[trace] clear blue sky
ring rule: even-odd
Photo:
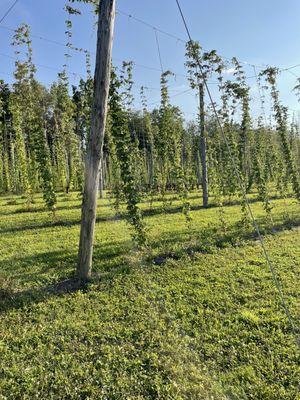
[[[283,67],[287,67],[300,63],[300,0],[180,0],[193,36],[206,49],[216,49],[220,54],[230,58],[235,55],[239,60],[257,64],[267,64]],[[134,70],[136,103],[139,103],[139,85],[148,86],[148,103],[159,101],[159,89],[160,67],[154,30],[122,15],[117,15],[114,45],[114,63],[119,66],[121,60],[132,60],[139,64],[158,69],[153,70],[136,66]],[[63,9],[65,0],[19,0],[18,4],[1,25],[14,28],[24,21],[31,26],[32,34],[45,37],[55,41],[64,42],[64,28],[65,13]],[[177,10],[175,0],[116,0],[118,9],[150,23],[179,37],[186,38],[185,32]],[[57,71],[63,66],[65,49],[63,47],[33,38],[34,59],[36,63],[52,68],[38,67],[38,78],[47,85],[56,78]],[[185,74],[184,61],[184,45],[174,39],[159,33],[158,35],[164,69],[169,69],[178,74]],[[82,6],[83,16],[74,18],[74,45],[95,51],[95,20],[88,6]],[[10,82],[15,61],[3,55],[15,56],[10,45],[12,32],[0,26],[0,77]],[[283,72],[279,79],[282,101],[293,110],[300,109],[296,97],[291,91],[296,79],[292,73],[300,76],[300,66],[288,72]],[[172,102],[182,108],[190,119],[196,110],[196,98],[191,92],[173,97]],[[78,77],[85,74],[84,57],[75,52],[69,62],[71,70],[79,75],[71,77],[71,83],[78,83]],[[189,88],[185,78],[178,75],[170,81],[171,95],[175,95]],[[259,108],[255,79],[249,79],[256,112]],[[0,18],[11,4],[13,0],[0,0]],[[253,76],[252,67],[245,66],[247,76]],[[212,84],[213,95],[215,90]]]

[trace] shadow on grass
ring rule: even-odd
[[[20,214],[41,213],[47,213],[51,212],[44,206],[38,207],[26,207],[26,205],[23,205],[22,207],[12,211],[11,212],[7,211],[2,213],[0,211],[0,215],[16,215]],[[66,205],[56,206],[56,212],[63,211],[73,210],[77,210],[77,209],[81,210],[82,206],[81,201],[80,204],[71,205]],[[101,208],[106,207],[112,207],[111,204],[107,203],[104,204],[99,201],[97,207]],[[76,199],[70,199],[66,201],[76,201]]]
[[[21,226],[13,227],[6,227],[0,228],[0,233],[12,233],[35,229],[45,229],[53,227],[72,227],[80,224],[80,219],[71,221],[58,220],[52,219],[50,215],[50,220],[42,223]],[[145,217],[152,217],[160,215],[170,215],[182,213],[182,205],[172,206],[164,206],[162,205],[158,207],[148,208],[141,211]],[[49,213],[49,210],[45,209],[45,207],[39,207],[30,209],[22,208],[9,212],[0,213],[0,215],[10,215],[28,213],[40,213],[42,212]],[[95,222],[108,222],[126,220],[126,213],[121,212],[116,214],[105,216],[98,216]],[[81,204],[77,204],[72,206],[61,206],[57,207],[57,211],[81,209]],[[224,201],[224,206],[228,207],[232,206],[236,206],[240,204],[239,200],[236,199],[232,200]],[[191,205],[190,210],[195,211],[205,210],[205,208],[201,204]],[[210,209],[218,207],[217,203],[211,202],[209,206],[206,209]],[[114,211],[112,204],[99,204],[100,207],[111,207],[112,212]],[[257,203],[261,201],[256,198],[249,199],[249,203]],[[270,200],[281,199],[277,196],[272,196]],[[147,203],[146,199],[143,203]]]
[[[0,234],[9,233],[14,233],[21,232],[29,230],[44,229],[58,227],[65,227],[69,228],[75,226],[79,226],[81,221],[79,219],[67,221],[65,220],[52,219],[50,216],[49,221],[38,223],[33,223],[26,225],[8,227],[0,228]],[[101,217],[97,217],[96,222],[110,222],[125,219],[126,215],[111,215],[113,216]]]
[[[78,290],[88,290],[88,286],[82,286],[73,276],[77,260],[77,253],[68,254],[64,251],[53,251],[37,255],[17,258],[0,262],[0,271],[13,270],[13,274],[6,274],[17,278],[20,282],[32,285],[41,283],[45,277],[51,281],[51,271],[55,272],[56,282],[40,287],[35,287],[24,290],[18,291],[8,285],[1,284],[0,291],[0,313],[11,309],[24,307],[33,303],[40,302],[52,297]],[[160,238],[151,244],[153,251],[145,257],[145,262],[149,264],[163,265],[169,259],[179,260],[183,257],[188,257],[192,259],[195,254],[210,253],[216,250],[231,246],[241,246],[245,241],[254,240],[256,236],[252,229],[241,230],[240,223],[229,225],[227,232],[222,231],[218,225],[204,228],[199,232],[168,233],[166,239]],[[130,241],[121,242],[113,242],[101,246],[96,245],[94,251],[95,279],[99,281],[108,280],[115,274],[128,274],[132,269],[126,259],[132,245]],[[293,220],[277,223],[269,227],[264,217],[258,220],[262,234],[274,234],[278,232],[300,226],[300,217]],[[57,221],[57,223],[42,224],[41,228],[57,226],[70,226],[80,223],[76,221],[67,222]],[[29,227],[16,227],[13,231],[28,229],[37,229],[37,224]],[[33,272],[30,272],[31,265]]]
[[[182,212],[182,205],[174,206],[172,204],[173,201],[181,201],[178,197],[174,196],[169,198],[168,197],[168,202],[171,202],[171,204],[164,206],[162,205],[158,207],[151,207],[143,210],[143,214],[146,216],[152,216],[160,214],[173,214]],[[42,213],[49,213],[49,210],[45,206],[37,207],[31,207],[27,208],[24,204],[23,206],[19,204],[21,207],[17,209],[10,212],[8,211],[0,212],[0,215],[15,215],[19,214]],[[57,206],[56,209],[57,212],[61,211],[74,210],[80,210],[82,206],[80,200],[80,204],[70,206],[66,205]],[[240,204],[240,199],[233,199],[231,200],[227,200],[223,202],[223,206],[229,207],[232,206],[236,206]],[[114,212],[113,203],[104,203],[99,200],[98,205],[99,209],[100,208],[108,207]],[[109,216],[107,217],[103,217],[103,220],[109,221],[111,218],[116,219],[122,219],[126,216],[122,214],[119,214],[114,217]],[[205,209],[201,204],[196,205],[191,205],[191,211],[196,211],[200,210]],[[206,209],[209,209],[218,207],[217,203],[211,199],[209,206]],[[261,201],[257,197],[253,198],[248,199],[249,203],[257,203]],[[198,194],[194,194],[189,197],[189,201],[198,198],[200,203],[201,200]],[[270,197],[270,200],[278,200],[282,198],[282,197],[275,195]],[[71,201],[75,201],[80,199],[69,198],[63,200],[64,202]],[[150,199],[144,199],[140,204],[145,204],[150,203]],[[153,199],[154,202],[162,202],[161,198],[158,197]],[[291,195],[287,198],[291,198],[294,196]],[[123,205],[125,206],[125,202]]]
[[[73,220],[69,221],[48,219],[50,220],[45,222],[20,226],[6,227],[0,228],[0,233],[12,233],[26,231],[26,230],[45,229],[55,227],[71,227],[75,226],[80,225],[80,219]],[[142,211],[145,217],[149,217],[161,215],[173,215],[182,212],[182,206],[171,206],[167,208],[161,207],[150,208]],[[126,213],[119,213],[114,215],[102,216],[98,216],[96,220],[97,223],[105,222],[109,222],[122,220],[126,220]],[[202,205],[191,205],[191,211],[198,211],[204,209]],[[239,201],[232,201],[227,203],[224,203],[224,205],[229,206],[235,206],[239,204]],[[73,209],[80,208],[80,205],[69,207],[61,207],[60,210],[67,209]],[[254,199],[249,199],[250,203],[255,203],[260,200]],[[217,205],[212,203],[208,208],[213,208],[217,207]],[[18,214],[18,210],[14,212]]]
[[[94,249],[94,271],[90,282],[86,283],[79,282],[75,275],[75,271],[77,260],[77,253],[74,253],[66,255],[63,251],[48,252],[33,256],[15,258],[8,261],[2,261],[0,264],[0,271],[7,271],[9,266],[14,267],[14,265],[18,266],[12,278],[2,273],[2,279],[0,278],[0,314],[9,310],[23,308],[35,303],[42,302],[50,298],[77,291],[86,291],[89,289],[89,283],[111,280],[112,276],[130,273],[131,269],[124,259],[130,248],[128,242],[122,243],[111,243],[104,247],[96,245]],[[17,279],[21,284],[25,283],[36,286],[21,290],[16,290],[13,285],[13,279]],[[51,280],[51,269],[55,272],[56,281],[42,286],[43,275],[46,274],[47,280]],[[28,273],[31,265],[38,269],[33,273]]]
[[[86,290],[88,285],[84,284],[79,281],[74,277],[66,277],[55,283],[43,287],[35,288],[30,288],[25,290],[19,291],[15,291],[11,288],[0,288],[0,314],[8,311],[13,309],[17,309],[24,308],[33,304],[39,303],[47,300],[52,297],[59,296],[80,290]]]
[[[241,246],[247,242],[258,239],[256,231],[252,228],[243,228],[239,221],[229,227],[227,231],[223,232],[219,226],[215,226],[204,228],[197,234],[184,233],[178,234],[178,232],[174,233],[168,233],[168,237],[163,240],[163,247],[160,240],[153,243],[153,249],[160,249],[162,246],[164,250],[160,251],[154,256],[149,255],[146,261],[156,265],[163,265],[169,260],[179,260],[184,257],[188,257],[192,259],[196,254],[210,254],[214,252],[225,248]],[[290,220],[270,226],[266,223],[265,219],[261,218],[258,222],[261,234],[264,235],[269,234],[274,235],[283,231],[300,227],[300,218],[294,220]]]

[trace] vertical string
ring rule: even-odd
[[[157,28],[153,28],[155,33],[156,42],[158,54],[161,70],[162,74],[164,71],[162,60],[161,54],[159,41],[158,37],[158,33],[156,29]]]

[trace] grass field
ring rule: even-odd
[[[131,242],[130,231],[122,214],[115,216],[108,199],[99,201],[94,258],[94,277],[89,285],[79,289],[72,278],[76,263],[80,216],[80,197],[75,193],[68,196],[60,195],[55,219],[44,209],[41,196],[35,196],[35,204],[28,211],[21,196],[0,197],[0,399],[190,399],[232,399],[291,400],[300,399],[300,360],[299,353],[258,242],[250,230],[240,228],[240,206],[233,202],[224,207],[225,224],[221,227],[218,208],[201,209],[199,195],[191,195],[192,221],[188,226],[180,210],[180,202],[174,199],[165,213],[160,202],[142,204],[145,213],[151,250],[137,251]],[[273,223],[267,220],[260,203],[253,199],[252,206],[264,233],[267,247],[282,283],[287,303],[295,322],[299,327],[300,303],[300,209],[295,200],[273,199]]]

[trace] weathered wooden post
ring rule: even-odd
[[[202,180],[203,202],[203,207],[208,207],[208,182],[207,161],[206,148],[205,125],[205,121],[204,98],[204,88],[203,83],[199,83],[199,111],[200,133],[200,151],[202,170]]]
[[[105,129],[110,81],[112,48],[115,16],[115,0],[100,0],[99,11],[96,62],[94,80],[94,86],[93,105],[91,119],[91,129],[85,163],[85,176],[82,211],[81,227],[78,258],[77,273],[78,278],[83,281],[88,280],[91,274],[92,264],[93,245],[99,181],[100,167]]]

